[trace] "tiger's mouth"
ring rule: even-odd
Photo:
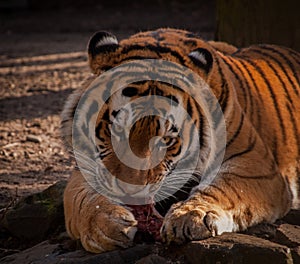
[[[155,208],[154,203],[149,203],[151,204],[139,205],[126,205],[126,206],[133,214],[138,223],[137,226],[138,231],[137,232],[135,236],[134,240],[136,243],[145,242],[150,242],[161,241],[160,230],[161,227],[163,222],[163,217],[159,214]]]
[[[160,231],[163,221],[165,215],[171,206],[173,204],[180,201],[187,199],[191,190],[196,184],[189,182],[185,185],[173,195],[164,200],[159,202],[155,202],[155,196],[149,200],[149,203],[138,205],[127,204],[125,205],[133,214],[138,223],[137,226],[138,231],[135,236],[134,240],[136,243],[161,241]]]
[[[153,204],[154,203],[154,199],[155,193],[151,190],[151,186],[149,185],[144,186],[140,185],[128,185],[128,187],[126,183],[126,188],[118,190],[123,194],[119,196],[121,196],[126,204],[139,205],[149,204]]]

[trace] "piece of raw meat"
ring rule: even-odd
[[[160,229],[162,225],[163,219],[163,218],[156,210],[154,206],[154,204],[148,204],[144,205],[125,205],[130,208],[138,223],[137,227],[138,229],[135,239],[136,242],[142,242],[146,240],[145,242],[156,241],[161,241],[160,233]]]

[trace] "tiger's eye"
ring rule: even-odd
[[[166,136],[162,137],[157,143],[157,146],[160,147],[167,148],[171,146],[175,143],[176,139],[168,136]]]
[[[128,87],[122,90],[122,95],[128,97],[133,97],[133,96],[137,95],[138,91],[138,89],[134,87]]]

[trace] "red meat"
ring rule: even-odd
[[[154,207],[154,204],[148,204],[146,205],[126,205],[128,206],[138,222],[137,229],[138,227],[138,231],[136,235],[135,239],[138,243],[141,240],[148,240],[161,241],[160,233],[160,229],[162,225],[163,219],[163,217],[158,213]]]

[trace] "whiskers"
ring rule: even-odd
[[[73,155],[76,159],[76,166],[81,172],[85,178],[88,184],[95,189],[98,193],[103,194],[107,192],[112,192],[111,176],[103,164],[97,152],[95,152],[94,158],[89,157],[91,156],[79,150],[74,149],[73,154]]]
[[[128,187],[127,183],[121,181],[110,173],[103,163],[96,150],[92,156],[80,150],[73,149],[73,155],[76,159],[76,165],[83,175],[89,185],[100,194],[119,201],[121,201],[124,197],[135,197],[133,193],[140,193],[141,197],[152,197],[157,204],[161,203],[161,206],[164,207],[164,203],[171,200],[174,202],[185,199],[189,196],[191,189],[199,184],[202,176],[201,172],[188,169],[176,168],[164,177],[162,181],[154,184],[151,186],[139,186],[131,185]]]
[[[166,176],[163,181],[160,188],[157,192],[155,196],[155,199],[157,202],[168,199],[173,199],[178,200],[179,198],[177,194],[178,194],[179,191],[181,194],[180,196],[185,195],[183,196],[188,196],[192,187],[198,185],[200,181],[201,177],[200,173],[193,170],[186,169],[176,170],[175,168],[175,170]]]

